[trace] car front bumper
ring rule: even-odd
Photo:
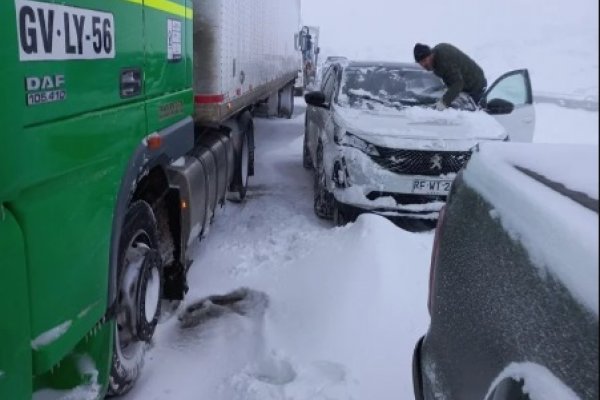
[[[448,174],[435,176],[398,174],[385,169],[374,162],[368,155],[357,149],[338,146],[337,152],[329,161],[332,180],[331,185],[331,190],[337,202],[345,206],[367,211],[389,217],[407,217],[433,220],[437,218],[440,210],[443,206],[452,182],[457,174]],[[433,190],[427,190],[426,185],[432,185]]]

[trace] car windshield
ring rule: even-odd
[[[338,104],[345,107],[374,109],[374,103],[388,107],[399,108],[417,105],[430,105],[435,103],[442,95],[445,89],[443,82],[432,73],[416,67],[382,66],[361,67],[350,66],[344,69],[341,86],[338,97]]]

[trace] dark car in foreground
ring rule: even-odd
[[[464,169],[454,181],[446,206],[440,213],[433,246],[428,307],[431,319],[428,331],[417,343],[413,359],[413,380],[416,399],[501,400],[518,399],[542,400],[599,399],[598,340],[598,146],[486,143],[478,146]]]

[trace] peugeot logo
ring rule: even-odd
[[[442,170],[442,158],[439,154],[435,154],[435,155],[431,157],[430,162],[431,163],[430,168],[432,170]]]

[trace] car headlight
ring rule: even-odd
[[[377,149],[374,145],[362,139],[357,136],[347,132],[344,137],[341,143],[344,146],[352,147],[360,150],[366,154],[372,156],[381,156]]]

